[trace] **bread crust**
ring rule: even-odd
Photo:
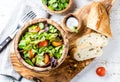
[[[87,23],[87,27],[93,30],[106,36],[111,38],[112,36],[111,30],[110,27],[110,22],[109,15],[108,15],[106,10],[104,6],[103,7],[102,3],[98,2],[93,2],[91,8],[90,12],[88,16]]]

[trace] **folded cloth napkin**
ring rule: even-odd
[[[18,22],[22,16],[30,10],[33,10],[36,14],[38,19],[39,18],[46,18],[48,17],[48,13],[47,13],[42,9],[41,8],[40,4],[39,7],[38,5],[37,7],[38,3],[32,3],[32,0],[31,2],[28,0],[24,1],[24,0],[16,4],[20,6],[16,6],[16,8],[12,14],[11,19],[10,17],[9,23],[5,26],[7,27],[3,28],[2,32],[0,34],[0,44],[5,38],[6,37],[16,28],[16,27],[18,23]],[[10,53],[12,41],[11,44],[10,42],[8,46],[7,44],[7,46],[0,54],[0,82],[13,82],[13,78],[15,80],[19,80],[18,81],[22,78],[21,77],[14,69],[11,63],[10,57]],[[20,80],[23,82],[28,82],[24,79]]]

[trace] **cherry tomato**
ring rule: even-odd
[[[29,50],[28,52],[30,55],[30,59],[34,58],[34,54],[32,50]]]
[[[39,42],[38,46],[39,44],[39,47],[43,47],[48,46],[48,41],[46,39],[45,41]]]
[[[96,74],[99,76],[105,76],[106,72],[106,69],[103,67],[98,67],[96,70]]]
[[[50,62],[50,56],[47,54],[45,54],[44,57],[44,62],[45,64],[49,64]]]
[[[63,44],[62,41],[55,41],[51,43],[53,44],[51,45],[56,46],[61,46]]]

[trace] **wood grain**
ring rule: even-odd
[[[14,52],[14,49],[12,48],[11,52],[10,56],[11,54],[11,59],[13,66],[17,72],[23,76],[24,77],[28,79],[33,80],[37,82],[70,82],[70,80],[86,67],[89,63],[93,61],[93,59],[91,59],[83,61],[78,62],[73,59],[71,59],[73,58],[69,56],[71,55],[68,55],[64,62],[56,69],[52,71],[46,72],[36,72],[29,69],[22,65],[18,60]],[[75,13],[79,15],[80,19],[82,19],[83,23],[82,26],[83,30],[81,30],[78,34],[74,33],[66,32],[67,35],[70,43],[69,45],[70,47],[69,53],[71,49],[75,47],[74,44],[74,43],[76,39],[81,37],[82,35],[86,33],[90,33],[91,31],[91,29],[86,28],[86,19],[88,15],[88,13],[90,9],[90,5],[84,7],[80,9],[79,10],[79,11]],[[106,9],[108,12],[109,13],[111,7],[110,8],[109,6],[110,4],[110,7],[112,5],[111,2],[113,1],[108,0],[109,2],[109,5],[108,5],[108,4],[107,0],[105,0],[104,0],[103,4],[105,5]]]
[[[65,61],[64,61],[62,65],[53,71],[47,72],[36,72],[27,68],[20,63],[17,58],[15,54],[13,53],[15,52],[11,52],[11,57],[12,63],[16,71],[24,77],[31,80],[39,79],[43,82],[68,82],[78,73],[87,65],[92,61],[92,59],[80,62],[78,62],[74,60],[71,59],[70,56],[67,57]]]

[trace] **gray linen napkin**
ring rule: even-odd
[[[0,42],[2,42],[5,38],[6,37],[15,29],[17,25],[20,18],[26,13],[27,13],[27,10],[31,10],[30,9],[34,11],[36,14],[38,19],[39,18],[44,18],[48,17],[48,13],[46,13],[43,9],[42,10],[40,5],[38,6],[36,5],[38,5],[35,1],[34,4],[31,0],[31,2],[28,0],[24,1],[21,1],[18,5],[20,6],[17,6],[12,15],[9,22],[0,34]],[[10,42],[8,46],[7,44],[7,46],[0,54],[0,82],[13,82],[13,79],[19,80],[21,77],[14,69],[11,63],[10,56],[10,52],[12,41],[11,44]],[[26,82],[26,80],[24,79],[20,80],[23,82]]]

